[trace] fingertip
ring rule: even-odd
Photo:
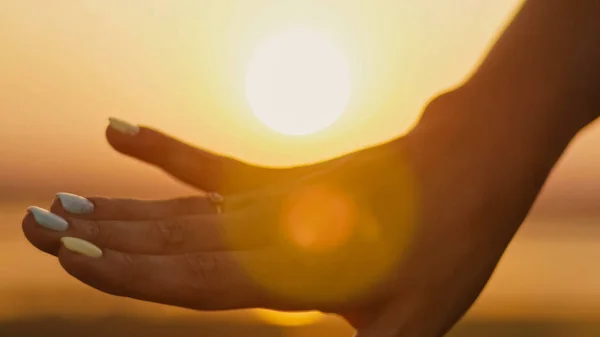
[[[70,217],[68,218],[77,217],[84,217],[87,215],[86,212],[75,212],[73,206],[72,208],[72,203],[69,203],[67,207],[65,206],[65,202],[61,199],[60,195],[63,195],[67,193],[57,193],[50,207],[49,211],[54,214],[58,215],[65,218]]]
[[[97,274],[95,271],[97,269],[95,265],[99,262],[102,256],[102,251],[94,245],[86,241],[77,238],[69,237],[64,237],[60,240],[60,244],[57,256],[62,267],[71,275],[87,283],[89,282],[90,278]],[[89,247],[81,247],[83,243]],[[90,246],[96,247],[91,249],[89,246]]]
[[[33,216],[30,212],[27,212],[27,213],[23,219],[21,224],[22,230],[27,240],[35,246],[36,244],[36,232],[35,230],[37,225],[35,220]]]
[[[63,247],[72,252],[80,255],[88,257],[97,259],[102,257],[103,253],[101,249],[97,246],[90,242],[76,237],[71,237],[67,236],[60,239]]]
[[[57,254],[58,259],[61,266],[67,273],[82,282],[97,288],[94,284],[95,273],[94,270],[94,262],[96,262],[94,258],[88,257],[74,252],[66,248],[64,244],[60,243]]]
[[[71,274],[71,271],[76,271],[80,269],[79,267],[85,265],[85,262],[90,260],[90,258],[74,252],[68,249],[64,245],[61,240],[59,243],[59,248],[57,252],[57,256],[62,267],[66,270]]]
[[[166,137],[159,132],[146,127],[139,127],[139,131],[134,135],[124,133],[109,125],[106,129],[106,138],[111,147],[120,153],[134,157],[151,163],[155,161],[158,150],[157,149]]]
[[[130,147],[135,146],[139,141],[139,133],[135,136],[128,135],[118,131],[111,126],[109,124],[106,128],[105,134],[109,144],[113,146],[116,150],[122,149],[126,149]]]
[[[22,226],[22,231],[26,239],[35,247],[40,250],[44,252],[52,255],[56,255],[60,246],[59,240],[53,236],[57,234],[54,232],[50,232],[39,225],[32,214],[28,211],[22,221],[21,228]]]
[[[120,119],[113,117],[109,117],[109,126],[114,130],[125,135],[130,136],[135,136],[139,133],[140,129],[138,125],[130,123],[121,119]]]
[[[95,210],[95,206],[93,202],[88,198],[72,193],[61,192],[56,194],[56,198],[58,199],[58,208],[62,211],[66,212],[70,215],[76,215],[83,216],[92,214]],[[56,199],[53,204],[54,207],[56,203]]]
[[[22,227],[25,232],[26,228],[29,232],[29,228],[31,228],[33,222],[34,223],[35,221],[33,215],[32,216],[31,212],[26,212],[26,213],[22,220]]]
[[[53,214],[61,215],[66,214],[66,212],[62,205],[62,204],[58,196],[55,196],[52,203],[50,207],[50,212],[55,213]]]

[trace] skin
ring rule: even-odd
[[[469,308],[484,287],[510,241],[522,223],[557,160],[577,133],[597,118],[600,95],[595,94],[600,76],[600,21],[600,1],[528,0],[477,70],[465,83],[433,99],[425,109],[420,123],[405,137],[316,165],[285,169],[262,168],[197,149],[147,127],[132,137],[107,128],[107,139],[117,151],[161,168],[169,174],[204,191],[215,191],[225,195],[224,213],[218,214],[214,205],[203,196],[172,200],[150,201],[89,197],[96,209],[89,215],[69,215],[56,200],[50,210],[66,219],[70,226],[67,232],[53,232],[38,226],[30,214],[23,221],[23,230],[30,243],[45,252],[56,255],[66,271],[88,285],[110,294],[202,310],[220,310],[258,307],[285,310],[318,310],[343,316],[357,329],[359,337],[432,337],[444,335]],[[76,236],[102,247],[103,257],[95,259],[74,253],[59,245],[61,236]],[[312,237],[312,245],[303,245],[297,235],[307,228]],[[351,233],[341,238],[336,234]]]

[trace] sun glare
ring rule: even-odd
[[[247,72],[246,83],[246,93],[250,106],[257,118],[270,128],[281,133],[291,135],[306,135],[325,129],[336,121],[342,114],[348,102],[350,91],[350,76],[348,63],[343,54],[323,35],[307,30],[291,30],[271,37],[258,46],[255,50]]]

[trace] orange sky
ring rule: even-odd
[[[414,1],[378,1],[366,3],[361,1],[281,1],[100,1],[54,2],[29,0],[0,2],[0,110],[2,118],[0,125],[1,180],[24,180],[57,178],[82,179],[86,175],[109,178],[133,175],[108,171],[105,164],[110,163],[113,171],[128,171],[134,168],[110,153],[102,138],[106,117],[113,115],[135,122],[153,125],[208,148],[237,156],[249,161],[271,165],[286,165],[323,159],[398,136],[413,123],[425,101],[435,92],[453,84],[468,72],[517,1],[508,1],[501,5],[484,6],[475,1],[464,1],[464,6],[451,10],[451,2],[441,2],[441,8],[429,8]],[[350,59],[353,79],[352,99],[342,119],[326,131],[307,137],[286,137],[271,131],[261,124],[250,111],[243,92],[243,82],[252,47],[270,35],[295,24],[306,25],[329,36]],[[444,35],[456,32],[466,34],[464,39],[449,41]]]

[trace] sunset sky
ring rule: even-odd
[[[147,184],[150,178],[159,177],[156,172],[113,153],[104,140],[103,132],[107,117],[112,116],[162,129],[192,143],[255,163],[278,166],[317,161],[400,136],[412,126],[426,101],[436,93],[457,83],[471,71],[519,5],[519,0],[484,2],[476,0],[415,1],[351,1],[347,0],[311,1],[203,1],[91,0],[68,2],[22,0],[0,2],[0,185],[10,190],[63,189],[86,187],[110,194],[109,186],[121,186],[124,194],[128,185],[154,190]],[[245,96],[244,80],[252,51],[260,42],[281,31],[294,26],[308,27],[327,36],[347,57],[352,78],[350,100],[342,117],[328,129],[312,135],[301,137],[284,136],[269,129],[253,115]],[[580,141],[563,171],[566,183],[600,186],[599,159],[594,153],[598,132]],[[155,182],[168,189],[171,182],[165,178]]]
[[[151,175],[149,170],[112,154],[102,136],[107,117],[114,116],[133,122],[154,126],[198,145],[252,162],[269,165],[290,165],[324,159],[400,136],[413,124],[425,103],[433,94],[453,85],[468,74],[519,3],[514,0],[489,3],[473,0],[427,2],[417,1],[225,1],[162,1],[128,0],[57,2],[25,0],[0,2],[0,108],[2,119],[0,124],[1,182],[13,185],[46,185],[65,180],[90,184],[92,179],[117,185],[139,184]],[[253,48],[268,37],[292,26],[306,26],[327,36],[349,59],[352,82],[351,99],[343,116],[327,130],[305,137],[292,137],[279,134],[265,127],[251,112],[245,96],[244,79]]]
[[[0,200],[27,199],[62,191],[120,196],[169,196],[192,192],[159,172],[115,153],[104,140],[104,129],[110,116],[160,129],[198,146],[261,165],[284,166],[319,161],[398,137],[411,129],[425,103],[435,94],[454,85],[470,73],[517,8],[522,0],[430,0],[301,0],[204,1],[190,0],[87,0],[76,1],[0,0]],[[247,101],[244,83],[253,49],[264,40],[286,28],[304,26],[327,36],[348,59],[351,78],[350,100],[341,118],[324,131],[305,136],[287,136],[269,129],[254,116]],[[540,202],[540,214],[580,215],[596,208],[600,193],[600,125],[590,127],[565,155]],[[507,283],[497,283],[495,297],[500,300],[514,280],[514,274],[499,274]],[[524,252],[524,261],[544,261],[542,242],[531,250]],[[575,254],[600,256],[599,244],[587,242]],[[588,284],[578,284],[600,297],[598,282]],[[570,263],[571,271],[586,270],[586,262]],[[513,259],[513,273],[527,268]],[[567,249],[562,243],[557,246],[557,260]],[[522,291],[539,289],[533,280]],[[12,242],[18,252],[30,247]],[[600,280],[597,272],[587,279]],[[562,286],[568,295],[569,284]],[[14,279],[23,279],[13,271]]]

